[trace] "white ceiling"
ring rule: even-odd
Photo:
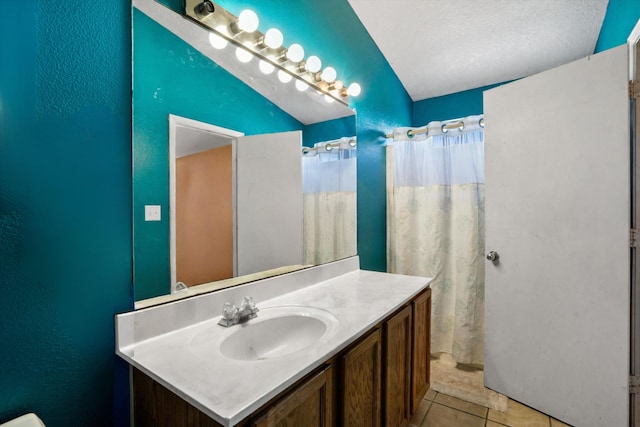
[[[435,97],[528,76],[586,56],[593,53],[606,11],[608,0],[348,0],[350,4],[414,101]]]

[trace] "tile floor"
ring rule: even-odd
[[[410,427],[539,427],[568,427],[568,425],[512,400],[508,400],[508,407],[505,413],[494,410],[431,390],[427,394],[411,420]]]

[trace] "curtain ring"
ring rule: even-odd
[[[448,133],[449,130],[446,128],[446,124],[442,124],[441,127],[441,132],[444,134]]]
[[[414,137],[415,136],[411,133],[411,129],[407,130],[406,134],[409,139],[410,137],[410,139]]]
[[[485,127],[485,123],[484,118],[481,118],[479,121],[479,126],[483,128]]]

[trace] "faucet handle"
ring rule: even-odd
[[[231,320],[235,318],[239,310],[235,305],[229,302],[225,302],[223,307],[222,316],[223,318],[227,320]]]
[[[252,311],[256,309],[255,301],[254,301],[253,297],[247,296],[246,298],[245,296],[241,304],[240,309],[242,311],[246,310],[250,310]]]

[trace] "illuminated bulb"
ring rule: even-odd
[[[278,29],[270,28],[266,33],[264,37],[264,44],[268,47],[272,49],[276,49],[282,46],[283,42],[283,35]]]
[[[270,74],[274,71],[275,67],[271,64],[270,63],[263,60],[260,60],[259,64],[259,68],[262,73],[266,74]]]
[[[359,84],[357,83],[351,83],[348,88],[347,90],[347,94],[351,96],[357,97],[361,92],[361,88]]]
[[[302,46],[294,43],[288,49],[286,53],[286,55],[287,59],[293,62],[301,62],[304,57],[304,50]]]
[[[243,63],[247,63],[250,62],[253,56],[250,52],[242,48],[238,47],[237,46],[235,53],[236,56],[239,61]]]
[[[252,10],[246,9],[239,14],[237,25],[239,29],[248,33],[251,33],[258,29],[259,21],[258,16]]]
[[[220,36],[214,33],[210,33],[209,36],[209,42],[214,48],[219,49],[223,49],[227,46],[228,42],[227,40]]]
[[[323,71],[321,75],[321,78],[325,81],[329,83],[333,82],[336,78],[337,74],[335,69],[331,67],[326,67]]]
[[[307,90],[309,87],[309,85],[305,82],[301,80],[296,80],[295,85],[296,89],[302,92]]]
[[[322,63],[319,57],[311,55],[306,61],[305,67],[308,72],[314,73],[318,72],[321,68]]]
[[[331,84],[331,86],[332,90],[338,93],[344,88],[344,84],[342,81],[338,80],[337,80]]]
[[[292,77],[290,74],[282,70],[279,70],[277,76],[278,74],[278,79],[283,83],[288,83],[290,80],[291,82]]]
[[[334,100],[331,96],[327,95],[324,95],[324,98],[327,103],[333,103],[334,101]]]

